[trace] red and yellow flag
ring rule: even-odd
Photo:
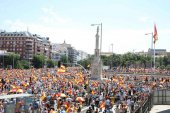
[[[154,45],[158,39],[157,29],[155,23],[154,26],[154,36],[153,34],[154,41]]]
[[[101,104],[100,103],[100,108],[104,108],[105,106],[105,102],[103,100]]]
[[[64,65],[61,65],[60,69],[59,67],[57,71],[58,74],[65,73],[66,71],[66,69]]]

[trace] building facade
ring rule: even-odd
[[[58,44],[54,43],[52,45],[52,60],[57,61],[59,61],[61,57],[62,56],[66,56],[68,59],[68,51],[66,47],[62,46],[60,45],[62,44]]]
[[[162,57],[167,56],[167,52],[166,49],[155,49],[155,57]],[[148,55],[154,55],[154,49],[148,49]]]
[[[53,56],[51,57],[55,59],[57,56],[57,60],[60,60],[60,58],[62,55],[66,56],[67,60],[67,62],[72,63],[77,63],[77,54],[78,54],[77,50],[73,47],[72,48],[71,44],[67,44],[64,40],[64,43],[60,44],[52,44],[52,54]]]
[[[79,50],[77,52],[77,61],[78,61],[88,58],[88,54],[86,52]]]
[[[34,54],[35,55],[41,54],[45,55],[46,58],[50,58],[51,56],[51,45],[48,37],[42,37],[36,34],[32,34],[29,32],[11,32],[1,31],[0,34],[0,50],[6,50],[8,52],[12,52],[20,55],[21,59],[32,59]]]

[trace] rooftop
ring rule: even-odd
[[[21,32],[10,32],[2,31],[4,32],[0,32],[0,37],[12,37],[10,36],[15,37],[33,37],[33,35],[29,32],[25,31]]]

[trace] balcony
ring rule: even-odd
[[[29,42],[33,42],[33,40],[31,39],[27,39],[24,41]]]
[[[26,45],[28,45],[32,46],[34,44],[32,43],[26,43]]]
[[[28,50],[32,50],[33,46],[29,45],[26,45],[26,49]]]
[[[26,50],[27,53],[32,53],[34,51],[32,50]]]

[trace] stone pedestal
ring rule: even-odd
[[[92,61],[91,72],[91,80],[101,80],[102,76],[102,62],[100,58],[98,57],[94,57],[94,60]]]

